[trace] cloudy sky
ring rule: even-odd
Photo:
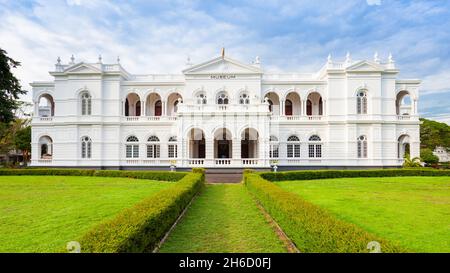
[[[391,51],[403,78],[418,78],[423,80],[419,109],[422,116],[450,123],[450,1],[442,0],[407,1],[393,0],[301,0],[278,1],[274,0],[206,1],[159,1],[53,0],[23,1],[0,0],[0,47],[6,50],[11,57],[22,62],[22,67],[15,71],[25,89],[30,90],[29,82],[50,79],[48,71],[52,69],[58,55],[67,63],[72,53],[78,61],[96,61],[100,53],[105,63],[114,63],[119,55],[124,67],[131,73],[179,73],[184,67],[188,55],[194,64],[218,55],[222,46],[226,46],[227,54],[236,59],[249,62],[257,55],[261,57],[263,68],[268,71],[307,72],[316,71],[324,64],[329,53],[337,60],[343,59],[347,51],[351,52],[353,59],[372,59],[376,50],[384,60]]]

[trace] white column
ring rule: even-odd
[[[35,102],[34,103],[34,116],[37,117],[39,116],[39,101]]]
[[[280,110],[280,116],[284,116],[285,114],[285,105],[284,107],[285,102],[284,100],[280,100],[279,107],[280,107],[279,112]]]
[[[233,138],[232,143],[232,158],[235,159],[241,159],[241,139],[239,138]]]
[[[208,159],[212,160],[214,157],[214,139],[210,138],[206,138],[205,141],[205,158]]]
[[[166,101],[162,101],[162,116],[166,116]]]
[[[141,109],[141,114],[139,115],[144,116],[145,116],[145,105],[144,101],[141,101],[140,103],[141,105],[141,107],[140,111]]]

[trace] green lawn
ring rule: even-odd
[[[256,205],[254,201],[242,184],[223,185],[207,185],[204,190],[191,205],[184,217],[179,223],[160,250],[162,252],[204,252],[208,253],[221,252],[243,252],[247,253],[260,252],[286,252],[285,247]]]
[[[136,179],[118,178],[63,176],[0,176],[0,252],[53,252],[63,249],[68,241],[75,240],[95,224],[106,218],[112,217],[121,210],[164,188],[169,187],[172,183]]]
[[[412,251],[419,252],[450,252],[450,177],[391,177],[389,178],[352,178],[299,181],[277,182],[280,187],[297,194],[305,199],[326,209],[339,218],[357,225],[368,231],[399,244]]]

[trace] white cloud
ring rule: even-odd
[[[366,0],[367,4],[371,6],[374,5],[381,5],[381,0]]]
[[[69,6],[74,6],[72,5],[80,6],[82,2],[82,0],[68,0],[66,1]]]

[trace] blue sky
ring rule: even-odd
[[[291,0],[283,1],[268,0],[230,1],[110,1],[100,0],[22,1],[0,0],[0,16],[2,23],[0,30],[0,46],[24,65],[15,72],[23,83],[24,88],[30,89],[28,82],[49,79],[48,71],[52,69],[58,55],[67,63],[72,53],[79,60],[95,62],[101,52],[104,61],[113,63],[119,54],[123,65],[130,73],[180,73],[184,66],[188,55],[194,64],[218,55],[222,46],[226,47],[227,54],[242,61],[250,62],[257,55],[261,57],[263,68],[268,71],[303,72],[317,71],[325,62],[330,52],[334,59],[342,60],[348,50],[354,59],[372,59],[376,50],[384,60],[391,51],[403,78],[418,78],[423,80],[419,109],[423,116],[450,123],[450,1],[442,0],[408,1],[392,0],[344,0],[326,1],[322,0],[306,1]]]

